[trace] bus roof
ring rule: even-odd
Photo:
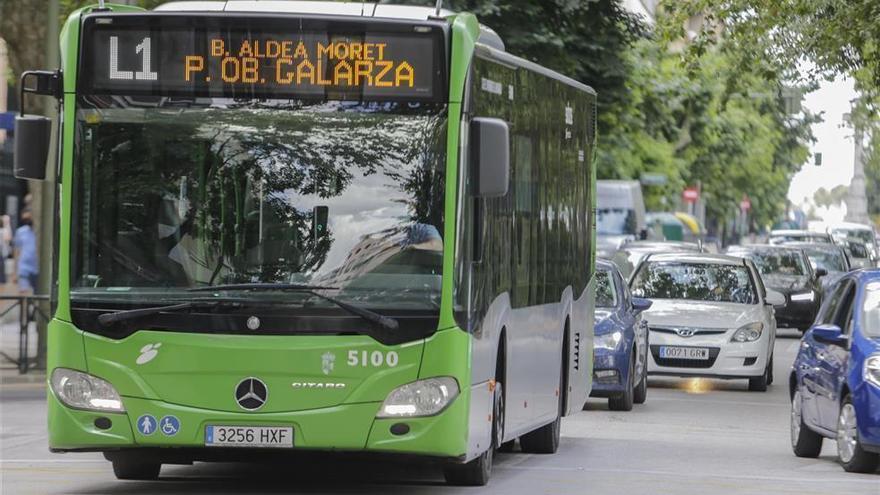
[[[371,2],[302,1],[276,0],[227,0],[223,1],[174,1],[158,6],[155,11],[207,12],[287,13],[311,15],[334,15],[424,21],[435,17],[436,8],[425,6],[382,4]],[[492,29],[481,24],[480,41],[496,49],[504,50],[504,44],[499,35]],[[440,16],[445,17],[456,14],[455,12],[441,8]]]

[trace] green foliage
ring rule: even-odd
[[[717,32],[723,31],[726,42],[733,44],[740,52],[757,54],[767,67],[790,74],[798,72],[800,61],[809,61],[813,64],[805,76],[812,78],[819,76],[832,77],[837,74],[844,73],[854,77],[860,90],[870,95],[876,107],[880,92],[880,3],[876,0],[724,0],[678,0],[665,2],[664,7],[668,14],[662,30],[666,39],[681,39],[684,35],[685,20],[696,14],[704,16],[707,21],[693,46],[697,50],[716,39]]]

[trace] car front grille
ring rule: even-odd
[[[720,348],[709,347],[709,359],[705,361],[699,360],[679,359],[659,358],[661,345],[650,345],[650,349],[655,362],[660,366],[666,367],[685,368],[705,369],[713,366],[720,352]]]
[[[718,335],[726,333],[729,329],[721,328],[711,328],[676,326],[650,326],[649,331],[654,332],[681,336],[685,338],[698,335]],[[680,330],[691,332],[687,335],[679,335]]]

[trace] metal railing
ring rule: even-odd
[[[11,305],[0,312],[0,320],[15,309],[19,308],[19,346],[17,359],[0,350],[0,356],[16,365],[20,374],[25,374],[30,369],[37,364],[36,360],[32,363],[29,354],[29,327],[31,322],[36,323],[39,316],[48,325],[49,317],[40,307],[40,303],[50,300],[48,295],[0,295],[0,304],[4,301],[14,301]]]

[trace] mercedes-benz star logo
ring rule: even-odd
[[[241,408],[250,411],[254,411],[260,409],[265,403],[268,397],[268,389],[265,383],[259,379],[254,377],[249,377],[240,381],[235,388],[235,400]]]
[[[688,328],[678,328],[680,329],[676,329],[676,333],[678,336],[685,337],[689,337],[693,336],[696,332],[694,329]]]

